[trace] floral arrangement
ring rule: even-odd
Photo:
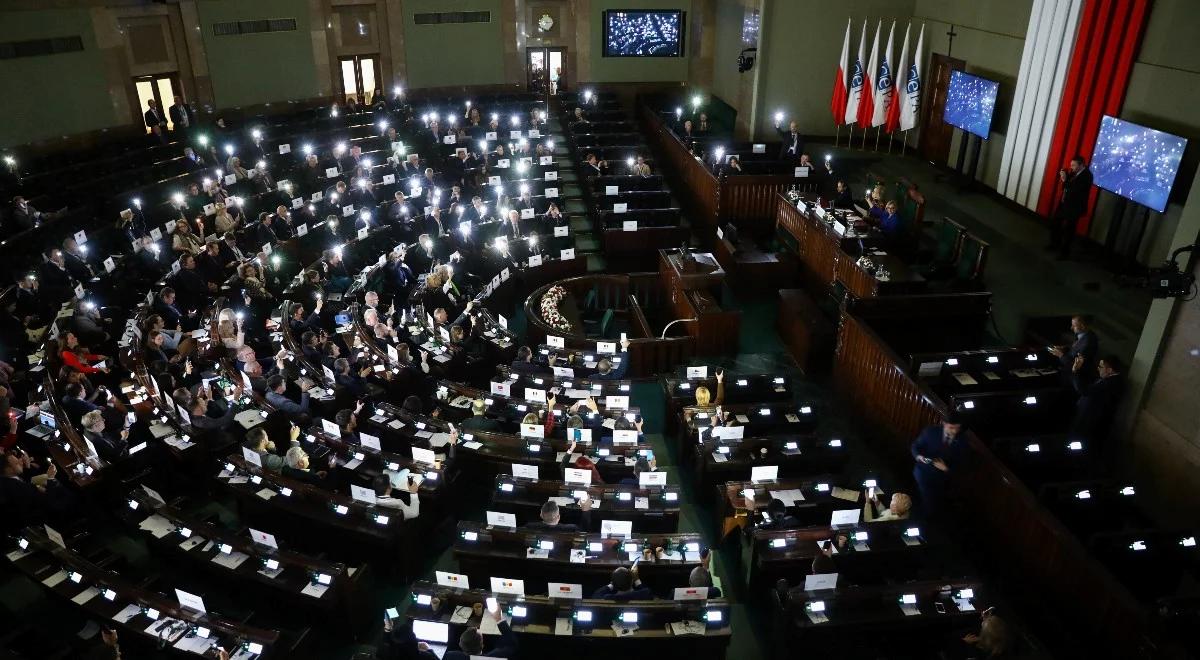
[[[541,300],[540,307],[542,320],[554,329],[563,332],[572,332],[572,326],[558,309],[560,303],[569,294],[562,286],[556,285],[548,289]]]

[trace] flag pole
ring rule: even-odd
[[[900,155],[904,155],[907,144],[907,138],[909,131],[905,129],[901,145],[901,150]]]
[[[890,155],[892,151],[893,143],[893,133],[889,131],[888,149],[886,153]]]
[[[837,147],[840,140],[840,128],[841,124],[835,124],[836,127],[835,140],[834,146]]]
[[[875,144],[874,151],[878,151],[879,142],[880,138],[881,131],[881,127],[877,127],[877,131]]]
[[[865,151],[865,146],[867,139],[868,128],[864,126],[862,145],[860,150]]]

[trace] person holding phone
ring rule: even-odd
[[[613,571],[609,583],[599,588],[593,593],[592,598],[622,602],[636,600],[647,600],[655,598],[650,589],[642,584],[638,574],[638,565],[636,561],[631,568],[619,567]]]
[[[597,366],[597,373],[592,376],[592,380],[620,380],[624,379],[629,367],[629,357],[628,348],[630,343],[627,337],[621,340],[620,345],[621,349],[619,355],[621,358],[620,363],[615,365],[613,361],[607,357],[600,360]]]
[[[488,598],[485,616],[490,617],[494,620],[499,631],[499,638],[490,650],[484,651],[484,638],[478,627],[472,625],[462,632],[458,640],[458,649],[447,651],[441,660],[469,660],[474,656],[485,656],[491,658],[512,658],[516,656],[518,645],[517,640],[508,622],[504,617],[497,601],[493,598]],[[417,656],[425,660],[436,659],[436,654],[419,642],[418,649],[422,655]]]
[[[944,507],[951,474],[966,460],[968,448],[965,439],[961,437],[963,423],[957,413],[951,412],[946,416],[941,424],[926,427],[912,444],[910,449],[914,460],[913,475],[921,495],[921,502],[930,518],[940,514]]]

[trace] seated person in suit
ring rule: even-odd
[[[281,471],[284,465],[284,459],[276,453],[276,448],[274,443],[270,438],[264,426],[258,426],[247,433],[247,439],[246,446],[259,455],[263,468],[270,472],[277,473]],[[296,430],[298,435],[299,428],[293,426]]]
[[[267,402],[277,409],[292,416],[293,420],[299,416],[309,414],[309,396],[308,391],[312,386],[308,380],[301,380],[301,396],[299,402],[294,402],[285,395],[286,383],[282,375],[277,374],[268,378],[266,398]]]
[[[357,429],[357,413],[361,411],[363,403],[361,401],[354,410],[346,409],[339,410],[335,415],[334,420],[339,427],[341,441],[347,444],[354,445],[362,444]]]
[[[20,454],[14,450],[0,455],[0,502],[4,507],[5,513],[0,522],[0,529],[7,533],[15,534],[28,525],[35,524],[43,521],[47,507],[47,494],[24,478],[25,464]],[[52,474],[48,468],[47,474]],[[49,483],[55,483],[52,478]]]
[[[688,586],[694,588],[708,588],[707,598],[722,598],[722,592],[720,588],[713,586],[713,579],[708,567],[711,552],[705,554],[703,560],[703,565],[693,568],[689,575],[689,582]]]
[[[638,567],[636,563],[632,568],[619,567],[613,571],[609,584],[602,586],[593,593],[592,598],[622,602],[636,600],[647,600],[655,598],[649,588],[642,584],[638,575]]]
[[[485,653],[484,646],[484,637],[478,628],[473,626],[466,628],[458,638],[458,650],[448,650],[441,660],[467,660],[473,657],[504,658],[514,658],[517,650],[517,640],[508,622],[504,620],[502,613],[498,608],[495,612],[487,611],[482,615],[492,617],[495,621],[500,634],[493,647]],[[432,651],[425,649],[420,651],[422,660],[432,660],[437,657]]]
[[[317,301],[314,310],[306,317],[304,313],[304,305],[300,303],[296,303],[292,304],[288,321],[290,331],[294,337],[300,337],[307,330],[319,330],[320,315],[323,305],[323,297],[318,293]]]
[[[652,472],[656,470],[656,459],[648,459],[644,457],[638,457],[634,466],[634,475],[620,480],[619,485],[626,486],[633,486],[635,487],[640,485],[640,474],[644,472]],[[618,428],[615,430],[633,430],[631,429],[622,429]],[[618,421],[625,420],[622,416]]]
[[[127,454],[127,446],[128,430],[124,429],[119,434],[105,433],[105,424],[103,413],[97,409],[82,416],[80,424],[83,430],[82,435],[91,454],[88,459],[91,463],[96,456],[108,462],[112,462]]]
[[[78,424],[83,416],[90,412],[102,410],[100,406],[85,398],[85,390],[81,382],[68,383],[64,390],[64,394],[60,402],[64,412],[73,423]],[[101,386],[96,389],[93,399],[97,394],[101,396],[102,401],[107,401],[106,386]]]
[[[741,175],[745,173],[741,164],[738,156],[732,154],[721,170],[721,173],[727,176]]]
[[[511,363],[510,368],[513,373],[524,374],[541,374],[551,372],[551,368],[532,362],[533,352],[528,346],[521,346],[517,352],[516,359]]]
[[[420,510],[420,504],[418,492],[419,486],[415,481],[408,479],[406,491],[409,499],[408,503],[402,498],[392,496],[393,488],[389,473],[384,473],[376,476],[373,480],[373,485],[376,496],[376,505],[400,511],[403,519],[408,520],[418,517]]]
[[[357,400],[364,398],[367,394],[367,384],[364,377],[372,372],[370,366],[364,367],[356,374],[352,372],[350,363],[347,358],[338,358],[334,363],[335,383],[340,386],[352,397]]]
[[[311,484],[320,484],[329,474],[325,471],[318,471],[314,472],[310,470],[309,456],[300,446],[288,448],[284,458],[284,465],[281,475]]]
[[[599,160],[594,153],[589,152],[586,156],[585,164],[583,169],[585,177],[605,175],[609,174],[609,165],[607,160]]]
[[[579,500],[581,515],[579,524],[561,524],[561,513],[559,504],[553,500],[547,500],[542,506],[540,512],[540,520],[529,523],[523,527],[530,530],[562,532],[585,532],[590,529],[592,501],[590,497]]]
[[[630,340],[626,339],[621,342],[621,349],[620,354],[621,360],[619,365],[614,367],[613,361],[608,358],[604,358],[600,360],[597,366],[597,373],[591,377],[594,380],[620,380],[624,378],[629,366],[629,356],[628,349]]]
[[[475,431],[498,432],[501,430],[500,424],[495,420],[486,417],[486,402],[482,399],[475,399],[472,403],[472,416],[461,422],[460,428],[465,431]]]
[[[907,519],[912,506],[911,497],[904,493],[898,492],[893,494],[888,505],[884,506],[882,495],[877,493],[865,498],[862,517],[864,522],[877,522]]]
[[[1086,355],[1077,354],[1074,359],[1072,375],[1072,383],[1079,396],[1071,426],[1071,435],[1080,437],[1094,443],[1105,440],[1124,389],[1121,360],[1115,355],[1107,355],[1099,360],[1097,367],[1098,378],[1089,383],[1082,377],[1087,361]]]
[[[855,203],[849,188],[843,179],[836,182],[836,193],[831,202],[833,209],[844,209],[849,210],[854,209]]]

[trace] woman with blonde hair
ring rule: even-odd
[[[236,229],[240,221],[230,214],[226,205],[223,201],[216,204],[216,212],[214,220],[214,225],[217,232],[221,234],[225,234]]]
[[[712,407],[722,405],[724,398],[724,385],[723,381],[725,373],[723,369],[716,369],[714,373],[717,384],[717,394],[714,402],[710,390],[705,386],[700,386],[696,388],[695,394],[696,402],[694,407]],[[685,416],[689,421],[694,412],[690,410],[685,412]]]

